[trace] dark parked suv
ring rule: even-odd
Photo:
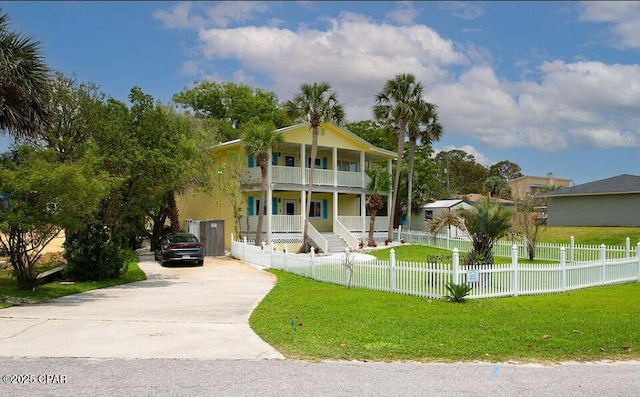
[[[160,261],[163,266],[169,262],[193,262],[202,267],[204,260],[204,254],[203,247],[195,235],[188,233],[170,233],[162,236],[160,243],[155,252],[155,259]]]

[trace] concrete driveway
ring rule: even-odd
[[[282,355],[258,337],[249,327],[248,319],[252,311],[275,284],[275,276],[254,267],[229,258],[206,258],[204,267],[162,267],[154,261],[152,254],[142,253],[139,265],[149,278],[145,281],[63,297],[43,304],[0,309],[0,357],[78,357],[101,358],[178,358],[223,359],[283,359]]]

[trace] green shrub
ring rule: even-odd
[[[65,271],[65,276],[74,280],[81,281],[94,281],[117,278],[123,275],[132,259],[126,257],[121,247],[113,241],[107,228],[99,225],[89,225],[86,229],[77,232],[67,237],[64,247],[65,249],[65,255],[68,265]]]
[[[456,284],[452,282],[448,282],[445,286],[449,294],[446,298],[450,301],[462,303],[465,302],[465,299],[472,289],[472,287],[466,284]]]

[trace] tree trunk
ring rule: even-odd
[[[311,208],[311,197],[313,189],[313,180],[315,168],[315,161],[317,154],[318,129],[319,125],[312,125],[312,144],[310,160],[310,169],[306,201],[306,209],[303,233],[303,241],[298,253],[304,253],[309,252],[308,232],[309,220],[310,216],[309,215]],[[302,165],[304,169],[304,159],[301,159],[303,163]]]
[[[262,231],[264,214],[265,200],[266,193],[267,175],[267,168],[265,164],[267,162],[262,158],[260,159],[261,177],[261,185],[260,204],[258,210],[258,221],[256,230],[256,234],[255,245],[260,247],[261,243]]]
[[[163,213],[158,216],[153,220],[153,224],[151,234],[147,233],[150,243],[150,252],[154,252],[158,247],[163,231],[164,227],[167,218],[167,214],[164,210]],[[146,229],[143,224],[138,227],[144,231]]]
[[[171,229],[172,233],[177,233],[181,230],[179,216],[179,210],[178,210],[175,196],[175,192],[173,190],[168,193],[168,217],[170,221]]]
[[[402,157],[404,149],[405,131],[405,127],[404,122],[400,127],[399,131],[398,144],[398,154],[396,162],[394,181],[394,185],[392,195],[392,205],[390,211],[390,216],[388,228],[388,233],[387,240],[393,241],[394,216],[396,209],[397,197],[399,185],[400,173],[401,169]]]
[[[415,151],[415,147],[416,143],[415,139],[411,139],[410,142],[409,158],[408,163],[408,183],[407,188],[408,186],[407,205],[407,223],[406,227],[409,231],[411,228],[412,200],[412,188],[413,174]]]
[[[376,245],[374,238],[375,218],[377,212],[377,208],[376,210],[372,209],[370,209],[371,214],[370,215],[370,222],[368,240],[368,244],[366,244],[370,247],[375,247]]]
[[[16,278],[18,285],[18,289],[23,290],[32,290],[35,286],[36,275],[33,269],[32,263],[29,259],[27,251],[27,245],[25,239],[25,235],[23,231],[16,227],[11,227],[9,233],[9,260],[13,269],[13,273]]]

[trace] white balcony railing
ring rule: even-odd
[[[314,175],[313,184],[315,185],[330,186],[334,185],[334,174],[333,170],[314,169]],[[308,183],[310,174],[310,169],[305,169],[305,174],[306,180]]]
[[[366,174],[364,177],[364,187],[362,181],[362,174],[358,172],[337,171],[337,179],[333,170],[316,169],[314,173],[314,185],[327,186],[332,186],[336,185],[342,187],[364,188],[370,179]],[[298,167],[276,166],[272,166],[272,182],[275,183],[300,185],[306,183],[309,179],[310,170]],[[261,184],[260,167],[244,168],[242,179],[242,184]]]
[[[303,172],[302,174],[303,169],[298,167],[294,167],[272,166],[272,182],[276,183],[297,184],[303,184]]]

